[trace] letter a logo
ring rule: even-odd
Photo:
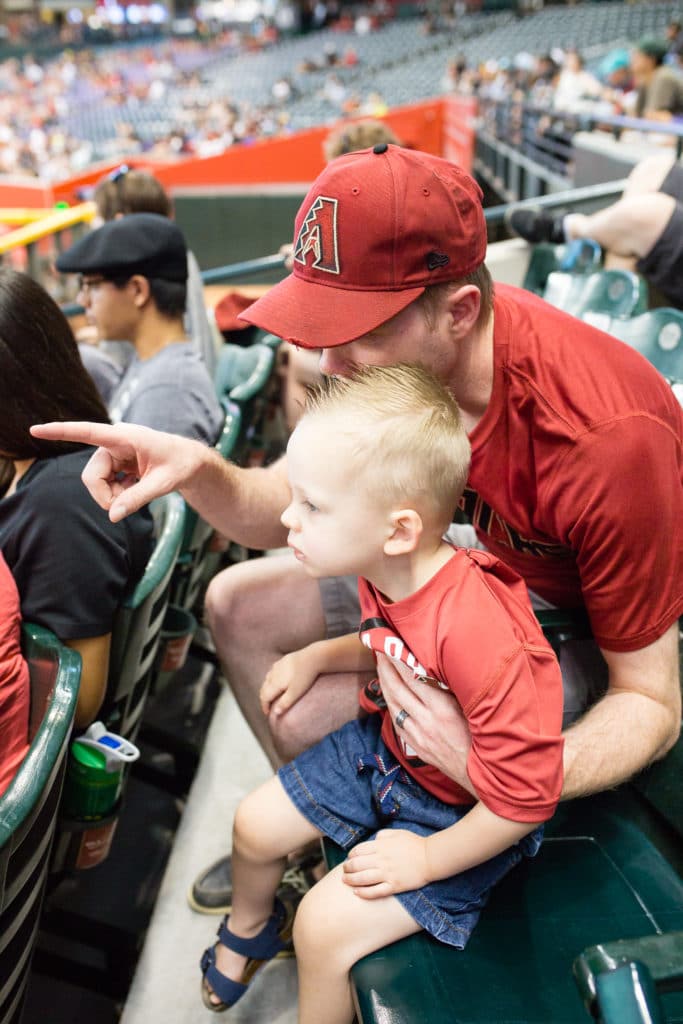
[[[335,274],[340,274],[337,238],[337,199],[320,196],[312,204],[304,219],[295,245],[294,260],[306,267],[309,254],[313,254],[312,268]]]

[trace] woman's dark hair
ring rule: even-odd
[[[83,366],[69,323],[55,302],[43,288],[27,275],[7,268],[0,268],[0,447],[3,456],[13,459],[43,458],[78,450],[82,445],[69,442],[53,442],[32,437],[28,428],[37,422],[83,420],[109,423],[108,413],[90,376]]]

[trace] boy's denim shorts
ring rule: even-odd
[[[446,804],[426,791],[398,764],[381,739],[381,715],[372,714],[366,718],[349,722],[278,771],[278,775],[293,804],[310,823],[346,850],[363,841],[371,839],[382,829],[404,829],[426,837],[457,822],[471,808]],[[428,884],[422,889],[399,893],[395,896],[421,928],[445,944],[464,948],[494,885],[525,856],[534,856],[540,847],[543,831],[541,826],[516,845],[485,862],[460,874]]]

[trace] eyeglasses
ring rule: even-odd
[[[87,296],[96,287],[103,283],[108,279],[101,275],[93,277],[86,278],[82,275],[78,275],[78,288],[79,292],[83,293]]]

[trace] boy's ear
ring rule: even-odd
[[[404,509],[390,513],[390,520],[392,531],[384,545],[384,553],[390,556],[410,553],[416,549],[423,530],[423,525],[421,517],[418,512],[412,509]]]

